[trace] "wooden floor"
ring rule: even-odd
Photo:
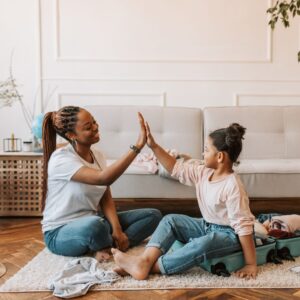
[[[8,270],[6,274],[0,279],[0,285],[20,269],[31,259],[44,248],[44,245],[40,228],[40,218],[0,218],[0,261],[5,264]],[[200,299],[254,299],[284,299],[288,300],[293,299],[300,299],[300,289],[191,289],[187,290],[181,289],[179,290],[162,290],[140,291],[91,292],[79,299],[133,299],[137,300],[142,299]],[[0,293],[0,300],[11,300],[15,299],[19,300],[54,299],[58,299],[49,292],[41,293]]]

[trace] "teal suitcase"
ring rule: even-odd
[[[221,257],[210,259],[207,260],[200,265],[200,267],[210,272],[219,276],[229,277],[231,272],[233,272],[241,268],[245,265],[243,251],[239,251],[228,255]],[[261,265],[267,262],[272,262],[277,264],[282,263],[278,258],[276,254],[276,242],[273,238],[268,238],[264,240],[262,245],[256,247],[256,251],[257,265]],[[169,251],[169,252],[173,252],[182,247],[184,244],[176,240]]]
[[[294,262],[294,257],[300,256],[300,234],[296,236],[291,238],[285,238],[275,239],[276,243],[276,246],[277,256],[282,259],[287,260],[293,260]]]

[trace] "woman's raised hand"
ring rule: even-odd
[[[149,122],[145,122],[146,134],[147,139],[146,141],[148,146],[152,149],[157,145],[151,133],[150,127],[148,123]]]
[[[146,143],[147,138],[146,135],[146,131],[145,122],[143,116],[139,111],[138,113],[138,117],[140,125],[140,132],[136,145],[139,149],[142,149]]]

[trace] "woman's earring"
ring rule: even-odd
[[[72,139],[71,142],[74,149],[76,149],[77,143],[76,139]]]

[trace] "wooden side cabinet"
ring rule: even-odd
[[[42,207],[41,203],[42,199],[42,189],[43,157],[41,153],[27,152],[17,152],[13,153],[5,152],[0,152],[0,216],[42,216]]]

